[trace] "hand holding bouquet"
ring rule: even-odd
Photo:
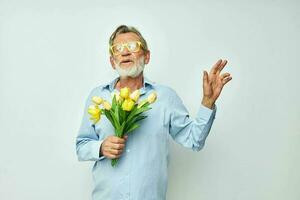
[[[139,101],[140,94],[140,90],[136,90],[131,93],[129,88],[125,87],[120,90],[120,94],[114,93],[112,99],[112,104],[100,97],[96,96],[92,97],[93,104],[89,106],[88,111],[91,117],[90,118],[95,125],[100,119],[103,113],[111,123],[114,128],[116,136],[122,138],[127,134],[139,127],[138,122],[148,117],[142,114],[150,109],[151,109],[150,104],[155,102],[157,96],[155,92],[149,95],[145,100]],[[111,165],[114,166],[117,164],[118,159],[116,158],[111,160]]]

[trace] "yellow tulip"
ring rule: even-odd
[[[157,94],[154,92],[150,94],[147,99],[150,104],[155,102],[157,97]]]
[[[94,124],[98,122],[100,120],[101,116],[101,111],[98,106],[99,105],[90,105],[88,108],[88,112],[91,116],[90,119],[93,120]]]
[[[130,93],[130,88],[126,87],[122,88],[120,92],[120,96],[125,99],[127,99],[129,97]]]
[[[140,94],[140,90],[135,90],[134,92],[130,94],[130,99],[131,99],[136,102],[137,102],[138,98],[139,100]]]
[[[116,100],[118,103],[121,99],[121,98],[119,94],[116,94]]]
[[[90,105],[88,108],[88,110],[98,110],[99,109],[98,105]]]
[[[102,105],[103,105],[104,109],[109,110],[111,109],[111,106],[109,102],[105,101],[104,101]]]
[[[100,113],[101,111],[97,105],[90,105],[88,108],[88,113],[93,116],[97,116],[98,115],[102,113]]]
[[[147,101],[147,98],[145,101],[145,99],[139,103],[137,107],[137,108],[141,108]]]
[[[92,100],[95,104],[100,105],[103,101],[103,99],[102,98],[97,96],[93,96],[92,99]]]
[[[117,102],[120,102],[122,98],[121,98],[119,93],[113,92],[112,94],[111,92],[111,98],[113,99],[115,95],[115,97]]]
[[[122,105],[122,109],[125,111],[131,111],[135,103],[133,100],[129,99],[125,99]]]
[[[90,117],[90,121],[91,119],[94,123],[95,124],[100,120],[100,116],[102,115],[97,116],[99,117]]]

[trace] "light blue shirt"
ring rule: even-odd
[[[145,113],[149,117],[139,122],[141,126],[129,134],[124,150],[116,166],[112,168],[110,159],[103,156],[99,157],[99,153],[100,145],[107,136],[114,135],[114,128],[103,114],[101,120],[94,126],[87,112],[88,106],[92,104],[91,98],[94,96],[100,96],[111,102],[111,92],[117,92],[115,85],[119,78],[114,79],[111,83],[99,86],[92,90],[86,102],[83,119],[76,140],[76,150],[79,161],[94,161],[92,172],[94,184],[92,195],[92,200],[165,200],[166,196],[168,181],[167,169],[169,160],[169,138],[172,138],[178,143],[185,147],[196,151],[200,151],[204,145],[214,120],[216,112],[216,106],[211,110],[201,104],[197,113],[196,117],[192,119],[182,101],[175,91],[169,87],[155,83],[144,77],[144,82],[141,91],[140,99],[148,98],[146,97],[154,91],[158,94],[156,102],[150,105],[151,109]]]

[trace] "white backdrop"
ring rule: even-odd
[[[215,121],[203,151],[194,152],[172,142],[169,175],[168,200],[196,199],[209,200],[279,200],[283,199],[294,200],[300,199],[300,152],[299,60],[300,2],[277,0],[244,2],[240,1],[163,1],[106,1],[94,0],[84,1],[64,0],[34,1],[0,0],[0,110],[0,137],[0,200],[7,200],[78,200],[89,199],[92,189],[91,162],[78,162],[75,152],[75,140],[80,123],[86,98],[91,89],[110,80],[116,76],[109,63],[108,54],[108,38],[118,25],[125,24],[136,26],[148,41],[151,52],[150,64],[146,66],[145,75],[151,80],[170,86],[176,90],[183,100],[191,115],[195,116],[202,97],[202,70],[209,70],[212,64],[220,58],[226,58],[229,62],[224,71],[232,73],[233,79],[226,87],[217,102],[218,109]]]

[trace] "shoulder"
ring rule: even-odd
[[[95,95],[100,93],[104,90],[105,86],[106,85],[99,85],[97,86],[91,88],[93,89],[90,89],[90,94],[91,94]]]

